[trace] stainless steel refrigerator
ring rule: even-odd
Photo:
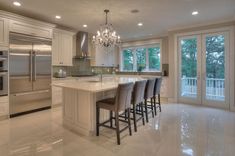
[[[10,117],[12,117],[41,110],[51,108],[51,44],[51,40],[47,39],[34,37],[12,33],[10,33],[10,44],[9,67],[9,81],[10,103]]]

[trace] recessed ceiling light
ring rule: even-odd
[[[143,26],[143,23],[138,23],[138,26]]]
[[[61,19],[61,16],[57,15],[54,17],[57,19]]]
[[[85,24],[82,26],[85,28],[88,26]]]
[[[21,3],[16,1],[12,3],[16,6],[21,6]]]
[[[198,15],[198,11],[194,11],[193,10],[192,15]]]

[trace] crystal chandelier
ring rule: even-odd
[[[109,10],[104,10],[104,11],[106,15],[106,21],[104,25],[101,25],[100,29],[101,30],[97,31],[97,35],[95,36],[93,36],[93,41],[92,39],[93,43],[94,43],[101,46],[106,47],[112,47],[119,44],[121,42],[120,40],[120,36],[116,34],[116,32],[113,28],[112,24],[108,23],[108,16]]]

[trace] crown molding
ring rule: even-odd
[[[43,27],[54,28],[57,26],[54,24],[49,23],[37,20],[36,20],[32,18],[27,17],[16,14],[2,10],[0,10],[0,17],[6,18],[12,20],[22,21],[26,22],[30,24],[34,24],[39,25]]]
[[[179,31],[182,30],[187,29],[191,29],[195,28],[208,26],[220,24],[232,23],[235,24],[235,17],[234,19],[226,20],[222,20],[214,22],[206,22],[202,24],[196,24],[188,26],[183,26],[170,29],[166,30],[169,32]]]

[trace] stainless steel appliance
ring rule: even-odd
[[[10,117],[12,117],[40,110],[47,109],[51,107],[51,54],[51,40],[46,39],[42,38],[38,38],[12,33],[10,33],[10,44],[9,67],[10,105]]]
[[[4,96],[8,95],[8,51],[0,51],[0,96]]]

